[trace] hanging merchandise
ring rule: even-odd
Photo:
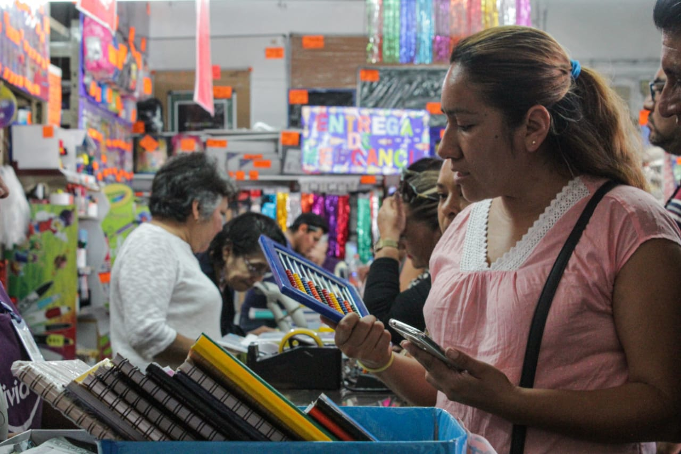
[[[382,61],[385,63],[399,63],[400,31],[400,0],[384,0],[383,5],[383,46]]]
[[[9,190],[9,196],[0,200],[0,245],[10,248],[25,241],[31,214],[31,210],[25,195],[23,188],[14,171],[13,167],[9,166],[2,166],[0,169],[0,179],[3,179]]]
[[[516,0],[497,0],[498,20],[500,26],[508,25],[512,25],[516,24],[517,13],[516,8]]]
[[[83,29],[82,33],[83,47],[83,67],[87,74],[92,75],[96,81],[113,81],[119,72],[119,63],[122,68],[121,55],[118,50],[119,48],[110,30],[106,28],[98,22],[86,15],[83,19]]]
[[[383,194],[376,190],[371,192],[370,201],[371,199],[371,231],[373,238],[379,238],[380,234],[378,227],[377,220],[378,214],[381,204]]]
[[[431,64],[433,61],[433,43],[434,35],[433,0],[417,0],[418,21],[417,42],[417,48],[415,64]]]
[[[401,0],[400,7],[400,38],[399,63],[413,63],[416,57],[417,31],[417,0]]]
[[[276,197],[276,220],[281,230],[285,232],[287,230],[288,220],[288,214],[290,210],[289,192],[277,192]]]
[[[267,194],[262,196],[262,202],[261,213],[275,220],[277,219],[277,205],[276,194]]]
[[[302,194],[301,195],[301,203],[300,205],[302,213],[307,213],[312,211],[312,207],[314,202],[314,194],[310,193],[304,193]]]
[[[337,214],[336,241],[336,247],[335,258],[345,258],[346,252],[346,246],[349,234],[350,206],[350,195],[343,195],[338,197]]]
[[[373,64],[381,62],[382,46],[382,25],[381,20],[382,0],[367,0],[366,4],[368,41],[367,48],[367,62]]]
[[[499,25],[497,5],[497,0],[480,0],[481,7],[481,11],[482,25],[483,29],[495,27]]]
[[[516,17],[516,24],[526,26],[532,26],[531,13],[531,0],[517,0],[516,3],[517,16]]]
[[[367,264],[372,258],[372,233],[371,198],[367,195],[360,195],[357,200],[357,242],[358,252],[360,259],[363,264]]]
[[[213,83],[210,39],[209,0],[196,0],[196,68],[194,94],[193,100],[213,117],[214,114]]]
[[[325,199],[324,195],[317,194],[313,194],[313,202],[310,211],[315,214],[322,217],[326,217],[324,199]]]
[[[482,17],[481,2],[486,0],[468,0],[467,11],[467,31],[466,35],[471,35],[478,32],[482,30]]]
[[[16,116],[17,110],[17,102],[15,96],[6,84],[2,83],[0,87],[0,128],[4,128],[10,125]]]
[[[451,42],[450,37],[450,0],[434,0],[434,14],[435,34],[433,42],[433,61],[439,63],[447,63],[449,60],[451,48],[450,47]]]
[[[302,195],[299,193],[290,193],[288,199],[288,205],[289,207],[287,215],[287,225],[292,225],[296,218],[303,213],[302,208]]]
[[[467,33],[468,4],[469,0],[450,0],[450,28],[449,33],[452,47],[454,47]]]
[[[338,199],[338,195],[327,195],[324,200],[325,212],[325,216],[324,216],[329,228],[328,237],[328,243],[327,256],[336,257],[337,241],[337,227]]]

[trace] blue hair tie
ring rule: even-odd
[[[571,72],[572,78],[576,80],[579,76],[581,72],[581,66],[578,60],[570,60],[571,64]]]

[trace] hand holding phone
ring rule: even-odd
[[[407,340],[413,343],[418,347],[445,363],[449,367],[458,371],[464,371],[454,364],[446,355],[444,350],[434,341],[423,332],[407,324],[394,319],[389,319],[389,325],[403,336]]]

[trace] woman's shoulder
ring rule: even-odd
[[[678,236],[678,227],[669,215],[663,205],[648,192],[628,185],[620,184],[607,193],[601,202],[606,208],[602,212],[607,214],[608,219],[618,222],[622,228],[630,227],[635,228],[640,234],[647,234],[664,233]],[[607,180],[585,176],[584,181],[592,194]]]

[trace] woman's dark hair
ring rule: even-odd
[[[214,269],[219,270],[224,268],[225,264],[223,254],[223,250],[226,246],[231,248],[231,252],[235,257],[239,257],[252,254],[260,250],[258,240],[260,235],[264,235],[285,246],[287,244],[285,236],[279,227],[276,221],[262,214],[253,212],[247,212],[234,218],[224,225],[221,231],[215,236],[210,245],[208,251],[210,259]]]
[[[656,27],[664,33],[670,33],[675,34],[681,32],[681,2],[678,0],[657,0],[656,4],[654,8],[653,17]]]
[[[442,164],[442,160],[437,158],[423,158],[410,165],[402,175],[402,197],[407,209],[407,222],[418,222],[425,223],[430,229],[439,231],[438,212],[438,197],[436,191],[437,181]],[[414,196],[419,193],[422,196]]]
[[[459,65],[465,72],[471,86],[477,88],[485,101],[502,112],[507,127],[512,130],[522,124],[529,109],[537,105],[545,106],[551,117],[551,125],[546,140],[550,154],[547,158],[556,169],[567,176],[586,174],[607,178],[642,189],[648,188],[639,157],[640,140],[623,102],[596,71],[582,67],[578,77],[573,77],[571,61],[563,47],[548,34],[533,28],[518,26],[504,26],[487,29],[461,40],[453,50],[449,63]]]
[[[184,223],[191,214],[193,201],[198,201],[200,216],[204,220],[209,218],[215,210],[223,197],[232,198],[236,193],[236,188],[231,182],[226,174],[218,168],[216,161],[202,152],[193,152],[179,155],[168,160],[156,174],[153,180],[149,208],[153,217],[180,222]]]

